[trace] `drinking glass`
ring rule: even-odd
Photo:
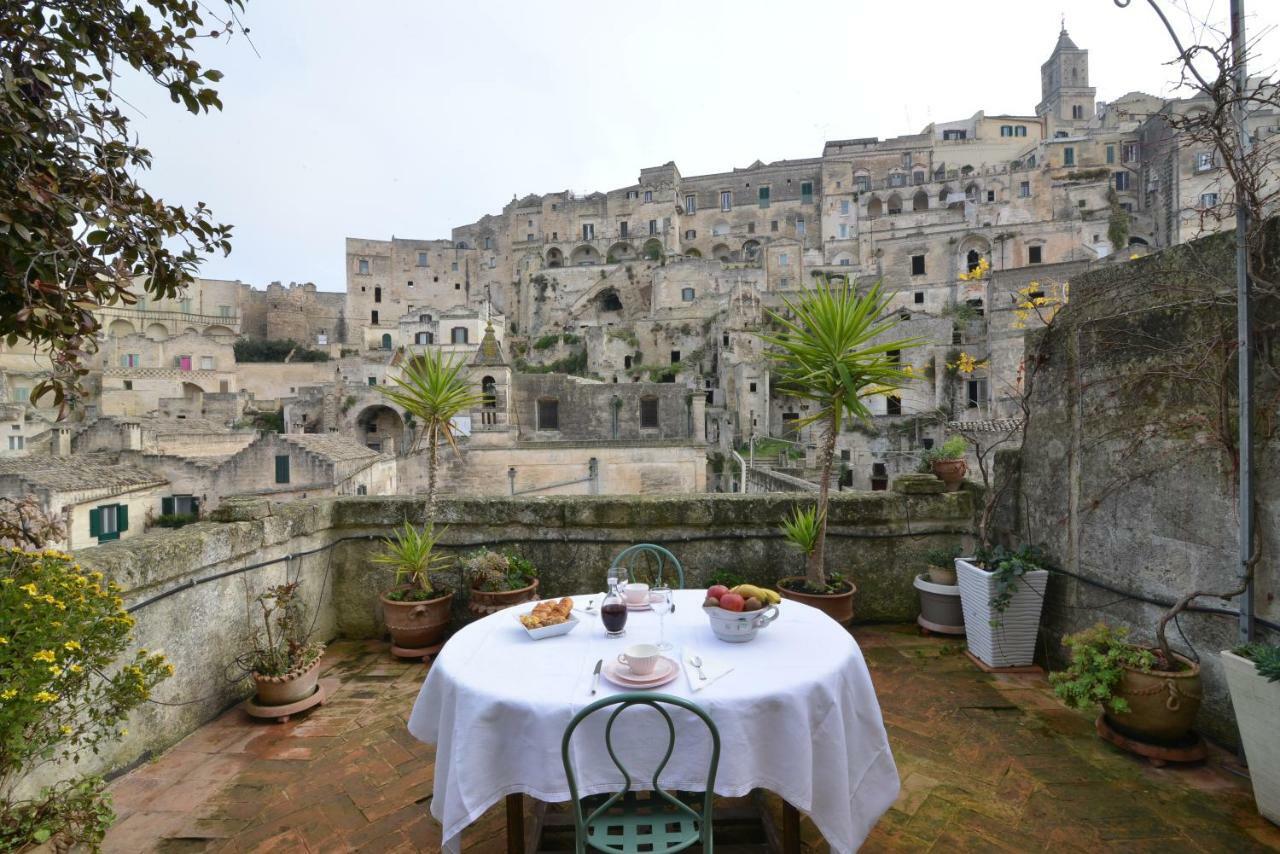
[[[652,609],[659,615],[660,632],[658,648],[665,652],[671,650],[674,646],[669,642],[665,641],[665,616],[673,610],[673,592],[671,588],[666,586],[650,587],[649,598]]]

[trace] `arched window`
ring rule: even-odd
[[[464,344],[468,343],[468,331],[466,327],[456,326],[451,329],[451,343],[456,344]]]
[[[929,206],[927,193],[923,190],[921,190],[916,192],[913,198],[913,210],[918,211],[927,210]]]
[[[966,258],[967,271],[970,272],[974,271],[979,265],[981,257],[980,253],[976,249],[968,251]]]
[[[492,376],[484,376],[481,381],[482,400],[484,408],[489,409],[495,409],[497,404],[496,383]]]
[[[384,333],[381,338],[382,350],[392,350],[392,336],[388,333]]]
[[[867,208],[867,216],[874,219],[882,215],[883,209],[882,203],[877,196],[873,196],[869,202]]]
[[[887,208],[887,213],[891,215],[902,213],[902,199],[900,195],[894,192],[888,199]]]

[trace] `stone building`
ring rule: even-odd
[[[1020,332],[1003,327],[1015,291],[1042,276],[1063,278],[1083,268],[1178,243],[1205,226],[1203,212],[1223,192],[1224,170],[1201,153],[1187,150],[1163,117],[1195,105],[1132,92],[1110,103],[1096,102],[1087,55],[1063,29],[1040,71],[1042,97],[1031,113],[979,113],[902,136],[828,141],[819,156],[762,163],[708,175],[684,176],[674,162],[640,170],[636,183],[604,192],[535,194],[513,199],[499,212],[453,229],[450,240],[347,240],[348,341],[363,346],[397,336],[399,317],[426,289],[474,308],[490,304],[508,319],[508,346],[522,372],[570,364],[578,375],[611,384],[669,381],[704,399],[706,435],[724,453],[755,435],[788,436],[788,421],[804,418],[803,404],[777,395],[760,341],[771,313],[816,276],[883,282],[902,321],[901,335],[923,334],[930,344],[908,356],[922,380],[897,398],[873,401],[874,425],[852,429],[839,443],[853,485],[884,483],[888,474],[915,465],[920,449],[944,437],[947,421],[1003,417],[1020,369]],[[948,367],[959,349],[983,366],[963,379]],[[994,273],[986,282],[959,279],[985,260]],[[1276,133],[1276,116],[1253,116],[1255,133]]]
[[[112,454],[70,455],[70,427],[55,427],[50,448],[46,453],[0,457],[0,496],[10,498],[35,497],[47,514],[61,518],[67,530],[66,538],[53,546],[68,549],[82,548],[111,540],[131,538],[145,530],[148,518],[160,512],[166,481],[144,467],[121,462]]]

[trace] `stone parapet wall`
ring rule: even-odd
[[[147,704],[129,721],[129,735],[94,757],[82,757],[81,770],[107,772],[122,769],[162,750],[246,695],[248,685],[227,680],[245,637],[246,605],[269,586],[300,578],[318,639],[382,637],[383,630],[377,595],[390,584],[386,571],[371,563],[378,539],[405,520],[421,523],[426,505],[420,496],[315,499],[275,505],[261,499],[228,499],[216,514],[226,522],[204,522],[76,552],[80,562],[102,570],[124,588],[127,606],[134,609],[137,646],[164,652],[176,666],[176,675],[159,686],[154,697],[166,705]],[[443,539],[450,554],[461,554],[482,546],[516,549],[541,568],[543,591],[550,596],[598,591],[612,557],[631,543],[650,541],[668,545],[686,566],[686,586],[702,586],[716,569],[729,569],[759,583],[802,571],[797,554],[786,546],[776,526],[803,495],[608,496],[443,499],[438,519],[449,528]],[[910,580],[927,548],[958,542],[970,531],[973,508],[969,493],[909,497],[893,493],[846,493],[832,498],[829,565],[856,581],[859,620],[910,620],[917,612]],[[464,616],[459,600],[456,626]],[[28,781],[35,787],[50,777]]]

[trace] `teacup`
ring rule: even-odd
[[[633,673],[639,676],[646,676],[653,672],[661,656],[661,650],[654,644],[638,644],[630,647],[624,652],[618,655],[618,661],[629,668]]]
[[[648,603],[649,599],[648,597],[649,585],[642,583],[627,583],[624,588],[624,594],[628,604],[633,605],[642,605]]]

